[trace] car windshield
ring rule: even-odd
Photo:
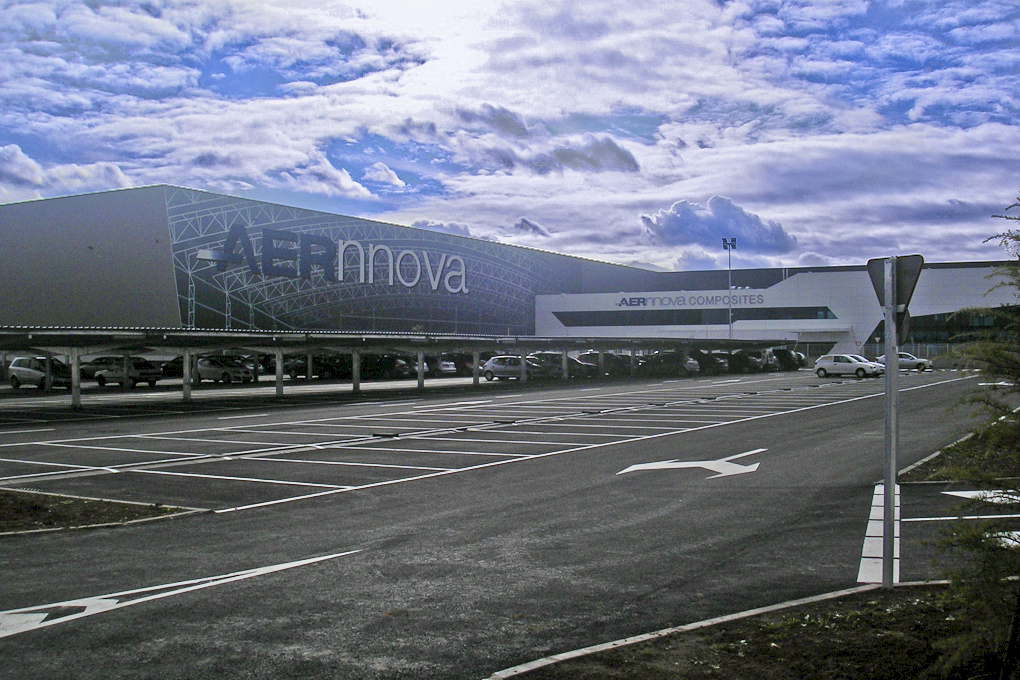
[[[858,355],[850,355],[851,358],[858,362],[867,363],[868,363],[868,360],[862,356]]]

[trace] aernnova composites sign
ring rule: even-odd
[[[712,308],[732,306],[739,306],[743,307],[765,305],[766,299],[764,291],[735,291],[729,292],[710,291],[694,293],[667,293],[650,295],[617,297],[613,303],[614,307],[639,308]]]

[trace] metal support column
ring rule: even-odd
[[[72,347],[70,351],[71,387],[72,405],[73,410],[81,410],[81,350],[76,347]]]
[[[561,354],[562,359],[561,372],[561,376],[563,380],[568,380],[570,376],[569,373],[569,367],[568,350],[564,348]]]
[[[419,350],[417,353],[417,385],[418,389],[424,389],[425,383],[425,370],[424,372],[425,363],[424,350]]]
[[[475,388],[479,386],[480,365],[480,353],[477,349],[472,352],[472,383]]]
[[[194,361],[191,349],[184,349],[182,357],[182,399],[184,403],[190,403],[192,399],[192,388],[195,369],[193,365]]]
[[[278,348],[274,350],[275,366],[275,380],[276,388],[275,393],[277,398],[281,398],[284,396],[283,381],[284,357],[282,349]]]
[[[352,389],[354,394],[359,394],[361,390],[361,354],[359,350],[352,350]]]

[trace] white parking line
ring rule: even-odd
[[[40,428],[38,429],[16,430],[0,430],[0,435],[20,434],[37,433],[42,432],[55,431],[56,428]]]
[[[415,453],[425,453],[437,455],[463,455],[486,456],[525,458],[534,454],[519,454],[492,452],[470,451],[464,451],[443,449],[437,450],[388,447],[374,446],[336,446],[327,448],[349,450],[381,451],[386,452]]]
[[[218,417],[218,420],[230,420],[235,419],[256,418],[267,417],[271,414],[265,413],[259,414],[253,414],[239,415]]]
[[[172,472],[160,470],[144,469],[129,470],[136,473],[181,477],[197,478],[224,481],[236,481],[260,483],[288,486],[299,486],[337,490],[348,490],[354,488],[350,486],[324,484],[320,483],[303,482],[269,479],[202,474],[194,473]]]
[[[445,471],[455,469],[451,468],[389,464],[369,463],[342,461],[331,461],[277,458],[273,457],[247,456],[243,459],[248,460],[271,462],[281,462],[301,464],[330,465],[339,466],[402,469],[440,471]]]

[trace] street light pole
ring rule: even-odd
[[[722,240],[724,249],[727,253],[728,265],[728,287],[727,291],[728,309],[728,318],[729,338],[732,339],[732,280],[731,257],[731,251],[737,248],[737,238],[733,237],[729,239],[723,236]]]

